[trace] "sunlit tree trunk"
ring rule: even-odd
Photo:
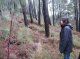
[[[49,25],[51,25],[51,21],[49,15],[48,6],[48,2],[49,4],[48,0],[46,0],[46,4],[48,13],[47,15],[48,15],[47,19],[48,18]]]

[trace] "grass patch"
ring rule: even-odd
[[[24,27],[23,27],[19,29],[18,34],[18,38],[21,42],[26,43],[26,42],[33,43],[33,40],[29,30],[31,29]]]
[[[9,21],[11,19],[9,15],[2,15],[1,19],[2,17],[2,20]]]
[[[5,55],[4,50],[1,46],[1,44],[0,45],[0,59],[4,59]],[[1,40],[0,42],[1,43]]]
[[[39,31],[41,33],[45,33],[45,29],[44,28],[40,28]]]
[[[32,59],[53,59],[52,56],[51,52],[46,48],[48,47],[42,47],[42,50],[38,52],[37,51],[34,55],[34,58]]]
[[[73,51],[71,54],[71,58],[69,59],[74,59],[75,57],[75,53]]]
[[[47,50],[43,49],[42,55],[42,59],[53,59],[51,53]]]
[[[1,29],[0,41],[1,40],[6,39],[7,36],[8,38],[9,33],[9,29],[8,28],[5,28]]]
[[[60,54],[60,59],[64,59],[64,55],[62,54]]]
[[[77,48],[80,48],[80,39],[77,35],[73,35],[73,46]]]
[[[70,55],[70,59],[74,59],[75,57],[75,53],[73,51]],[[60,56],[60,59],[64,59],[64,55],[62,53]]]

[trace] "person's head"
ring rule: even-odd
[[[67,18],[62,18],[60,22],[61,27],[63,27],[68,24],[69,24],[69,19]]]

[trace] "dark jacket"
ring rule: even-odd
[[[80,52],[79,55],[78,59],[80,59]]]
[[[70,25],[65,25],[63,29],[61,29],[60,36],[60,40],[59,49],[61,53],[71,53],[72,51],[72,44],[73,46],[72,40],[73,42],[72,37],[72,26]]]

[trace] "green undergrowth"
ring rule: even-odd
[[[74,59],[75,57],[75,53],[73,51],[70,55],[70,59]],[[60,54],[60,59],[64,59],[64,55],[62,54]]]
[[[2,40],[6,39],[9,35],[9,28],[4,28],[0,30],[1,32],[0,36],[0,40]]]
[[[51,52],[46,48],[44,47],[42,47],[42,50],[35,52],[34,57],[33,59],[53,59]]]
[[[80,48],[80,39],[77,35],[73,35],[73,46],[77,48]]]
[[[33,39],[30,33],[30,29],[26,27],[23,27],[19,29],[17,37],[18,37],[18,41],[19,40],[22,42],[27,43],[25,42],[33,43]]]

